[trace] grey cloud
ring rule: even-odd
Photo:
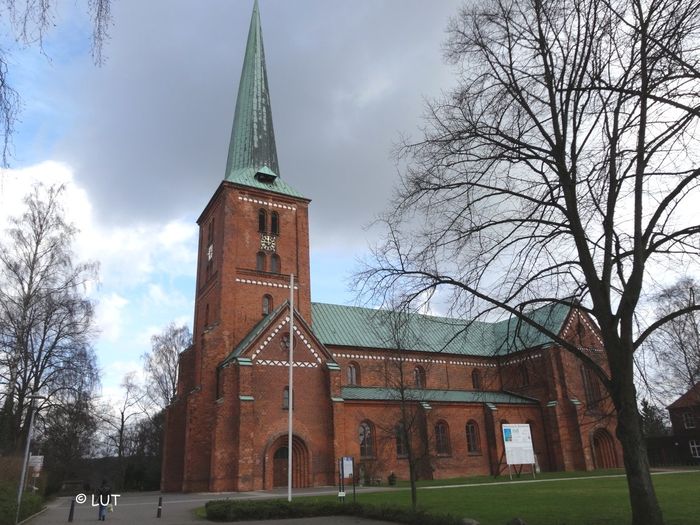
[[[329,239],[361,238],[361,228],[385,206],[395,180],[395,168],[389,153],[400,132],[416,132],[423,109],[423,96],[436,96],[453,81],[450,68],[442,62],[441,48],[448,19],[460,6],[457,0],[435,2],[396,0],[316,1],[261,0],[260,6],[281,176],[313,200],[311,233],[314,246]],[[77,180],[89,190],[102,221],[125,223],[166,220],[184,215],[197,216],[223,177],[236,92],[253,1],[147,1],[114,2],[115,24],[107,47],[108,63],[98,70],[87,65],[62,73],[70,76],[57,83],[70,91],[63,95],[78,100],[74,125],[57,149],[58,156],[76,167]]]

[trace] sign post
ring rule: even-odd
[[[516,472],[519,478],[523,465],[531,465],[533,478],[535,478],[535,459],[530,428],[530,424],[503,424],[502,430],[506,460],[508,467],[510,480],[512,478],[511,465],[520,466],[519,472],[516,466]]]
[[[343,503],[346,495],[346,480],[348,477],[352,479],[353,499],[354,504],[356,500],[355,479],[354,474],[354,457],[346,456],[348,457],[342,457],[338,459],[339,476],[338,493],[338,497]]]
[[[290,274],[290,302],[289,309],[290,313],[289,328],[289,386],[288,421],[288,502],[292,501],[293,466],[292,462],[293,452],[293,405],[293,361],[294,339],[294,274]]]

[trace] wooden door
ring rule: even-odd
[[[287,486],[288,482],[288,448],[285,446],[281,446],[275,453],[273,459],[273,486],[278,487]]]

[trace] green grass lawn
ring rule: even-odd
[[[443,486],[469,484],[501,483],[509,480],[508,472],[506,471],[496,478],[492,476],[477,476],[419,481],[417,483],[417,487]],[[536,475],[536,479],[540,480],[547,479],[552,479],[575,478],[597,476],[617,476],[624,475],[624,469],[601,469],[594,472],[586,471],[556,472],[544,472]],[[513,471],[513,481],[527,481],[533,479],[531,472],[523,472],[519,478],[516,475],[515,471]],[[409,487],[410,483],[405,480],[401,480],[397,482],[397,487]]]
[[[532,525],[620,525],[630,522],[630,510],[625,477],[613,477],[593,479],[577,478],[573,476],[569,479],[559,481],[460,487],[440,489],[421,488],[418,493],[419,506],[425,510],[452,514],[476,519],[483,525],[502,525],[515,516],[520,517]],[[700,525],[700,471],[654,475],[654,484],[668,525]],[[407,489],[388,492],[359,494],[358,503],[410,505],[410,493]],[[448,484],[442,479],[442,483],[433,482],[429,484]]]

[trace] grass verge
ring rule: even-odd
[[[484,525],[502,525],[514,517],[521,517],[527,524],[542,525],[621,525],[630,523],[631,517],[626,480],[621,477],[606,477],[593,479],[575,478],[570,479],[518,484],[484,485],[436,489],[422,488],[418,493],[419,506],[427,511],[438,510],[462,517],[474,518]],[[698,502],[698,488],[700,484],[700,471],[672,474],[653,475],[654,484],[666,521],[666,525],[700,525],[700,516]],[[406,507],[410,505],[410,493],[406,490],[378,493],[368,493],[360,495],[362,503],[398,505]]]
[[[352,515],[400,523],[433,524],[449,525],[466,516],[477,520],[483,525],[503,525],[516,516],[533,525],[622,525],[630,523],[631,519],[626,480],[622,477],[610,477],[618,472],[609,472],[607,477],[599,477],[602,473],[596,472],[594,477],[567,476],[535,483],[469,485],[458,487],[433,488],[427,483],[418,491],[419,514],[412,514],[410,510],[410,491],[403,489],[373,493],[358,492],[358,505],[337,503],[335,496],[296,498],[290,508],[286,500],[243,501],[231,500],[209,502],[206,507],[206,516],[217,521],[230,521],[336,515]],[[667,473],[652,476],[667,525],[700,525],[698,490],[700,486],[700,470],[681,473]],[[465,480],[438,480],[443,484],[463,484]]]

